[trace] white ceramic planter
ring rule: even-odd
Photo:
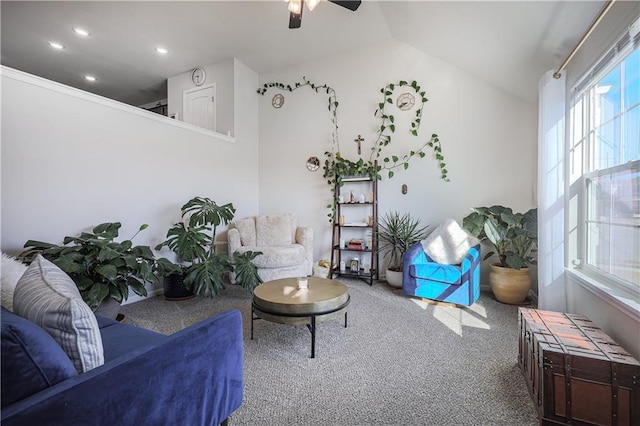
[[[394,271],[387,269],[385,273],[385,276],[387,283],[393,287],[398,288],[402,288],[402,282],[403,274],[402,272]]]

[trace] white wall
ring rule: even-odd
[[[202,66],[206,74],[206,78],[204,86],[215,83],[216,87],[216,132],[226,135],[235,135],[234,124],[234,59],[230,59],[217,64]],[[183,121],[183,90],[192,89],[196,87],[191,79],[192,71],[184,73],[167,79],[168,105],[168,115],[178,113],[179,120]]]
[[[436,132],[440,136],[451,182],[440,181],[438,165],[431,157],[413,160],[407,171],[399,171],[392,180],[383,180],[379,186],[379,210],[381,214],[391,210],[408,212],[434,227],[450,216],[460,220],[475,206],[503,204],[522,212],[535,205],[534,190],[536,146],[536,107],[495,88],[409,46],[395,41],[302,64],[282,72],[260,76],[260,84],[277,81],[287,84],[302,80],[303,76],[319,84],[326,83],[336,90],[339,103],[338,113],[341,154],[352,160],[357,159],[355,139],[359,133],[364,137],[363,155],[367,157],[379,122],[372,116],[381,98],[380,90],[386,83],[415,79],[426,90],[429,100],[423,113],[421,133],[425,138]],[[316,155],[324,162],[324,152],[331,149],[331,124],[325,95],[303,88],[291,93],[284,93],[286,103],[279,110],[271,107],[271,100],[276,91],[272,89],[260,101],[260,210],[262,214],[291,211],[298,215],[298,223],[314,227],[315,236],[315,259],[330,257],[331,230],[325,206],[331,201],[330,189],[322,177],[322,169],[314,173],[306,171],[305,162],[309,156]],[[398,128],[388,154],[403,154],[421,143],[405,130]],[[415,108],[405,113],[393,108],[397,119],[406,121],[406,117],[415,113]],[[401,195],[401,185],[408,184],[408,195]]]
[[[232,202],[241,216],[256,214],[258,210],[258,123],[256,98],[241,90],[235,106],[238,131],[234,141],[155,114],[6,68],[2,68],[2,187],[1,250],[16,255],[28,239],[61,243],[64,236],[73,235],[106,221],[122,221],[121,237],[131,237],[144,222],[150,225],[133,242],[153,246],[163,240],[170,225],[179,219],[179,208],[190,198],[197,195],[211,198],[218,203]],[[237,84],[252,87],[257,84],[257,74],[238,63]]]

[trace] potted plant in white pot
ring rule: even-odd
[[[497,205],[490,207],[481,207],[473,208],[471,213],[463,219],[463,227],[472,235],[483,240],[488,240],[493,246],[494,250],[487,253],[482,260],[486,260],[496,255],[499,261],[490,263],[491,272],[488,276],[492,291],[497,300],[504,303],[515,304],[524,302],[528,294],[531,284],[531,279],[529,275],[529,265],[537,264],[534,254],[537,250],[537,209],[533,208],[524,213],[514,213],[511,208]]]
[[[394,287],[401,288],[402,284],[403,257],[406,251],[414,244],[425,238],[425,232],[428,226],[421,226],[419,218],[413,218],[409,213],[401,214],[395,211],[384,214],[379,222],[378,227],[378,235],[380,243],[380,249],[383,255],[388,257],[388,262],[385,276],[388,283]]]

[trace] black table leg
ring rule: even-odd
[[[312,315],[311,320],[311,325],[310,329],[312,337],[311,348],[311,358],[315,358],[315,343],[316,323],[316,317]]]
[[[345,310],[345,320],[344,325],[345,323],[344,327],[347,328],[347,313]]]
[[[251,335],[250,339],[253,340],[254,322],[254,309],[252,305],[251,316]]]

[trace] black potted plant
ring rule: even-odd
[[[524,213],[514,213],[512,209],[499,205],[489,207],[481,207],[473,208],[471,213],[463,219],[463,226],[471,235],[491,243],[494,249],[486,254],[483,260],[487,260],[496,254],[498,261],[490,264],[491,271],[489,275],[490,285],[496,299],[502,302],[515,304],[524,302],[531,286],[531,280],[528,273],[529,265],[536,265],[534,254],[537,249],[537,209],[533,208]]]
[[[389,258],[387,268],[385,275],[387,282],[394,287],[402,287],[403,256],[411,246],[425,238],[425,232],[428,226],[420,226],[420,218],[413,218],[409,213],[401,214],[394,211],[385,214],[379,222],[378,236],[380,241],[381,252]]]
[[[141,226],[138,232],[130,239],[120,242],[116,241],[121,227],[121,222],[109,222],[100,224],[93,228],[92,233],[84,232],[76,237],[66,236],[61,245],[32,240],[27,241],[24,246],[25,250],[19,256],[21,260],[29,263],[39,254],[59,267],[75,282],[85,302],[95,311],[105,316],[116,318],[119,305],[129,297],[129,289],[139,296],[147,296],[145,282],[155,281],[158,263],[149,246],[134,246],[132,240],[140,232],[147,228],[146,224]]]
[[[180,275],[167,275],[165,282],[165,291],[169,298],[180,298],[171,290],[179,291],[179,285],[172,280],[182,280],[185,289],[194,294],[207,297],[212,297],[218,294],[224,287],[224,275],[234,271],[234,263],[239,274],[237,278],[239,283],[250,290],[261,282],[251,260],[261,253],[249,252],[241,254],[235,253],[233,265],[226,253],[216,252],[215,247],[215,240],[218,226],[224,226],[231,222],[235,213],[235,209],[231,203],[220,205],[208,198],[194,197],[181,207],[181,213],[182,221],[174,224],[167,232],[167,239],[154,248],[158,250],[165,246],[172,250],[177,256]],[[163,270],[171,267],[170,262],[163,261],[161,265]]]

